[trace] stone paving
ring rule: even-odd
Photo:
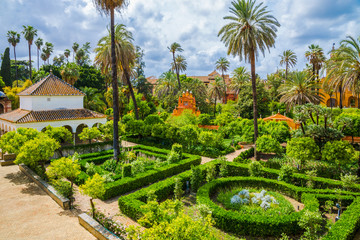
[[[79,210],[65,211],[50,197],[41,189],[19,170],[18,165],[12,166],[0,167],[0,217],[1,221],[0,228],[0,240],[25,240],[29,239],[54,240],[86,240],[97,239],[86,230],[79,224],[77,216],[80,212]]]

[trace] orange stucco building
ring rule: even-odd
[[[173,112],[173,115],[176,116],[180,116],[183,112],[185,110],[189,110],[198,117],[200,115],[200,111],[196,108],[196,102],[194,97],[191,92],[185,91],[179,98],[178,103],[178,107],[175,108]]]
[[[324,97],[324,98],[321,104],[324,106],[331,107],[339,107],[340,103],[340,92],[339,90],[335,92],[330,96],[329,94],[325,93],[323,89],[320,89],[320,93],[322,93]],[[359,105],[359,96],[354,96],[350,90],[348,89],[346,89],[342,94],[342,103],[343,107],[352,108],[357,108]]]
[[[278,113],[274,115],[263,119],[265,121],[274,121],[278,122],[281,121],[285,121],[289,126],[292,130],[298,129],[300,126],[301,125],[297,123],[292,119],[287,117],[279,113]]]

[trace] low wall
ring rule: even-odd
[[[57,159],[63,157],[71,156],[72,155],[76,152],[80,154],[80,155],[83,154],[90,153],[90,147],[91,147],[91,152],[96,152],[108,150],[113,149],[112,143],[110,142],[108,143],[93,143],[91,146],[89,144],[84,144],[73,146],[66,146],[61,148],[61,151],[63,156],[60,155],[59,151],[55,151],[54,155],[53,155],[52,159]]]
[[[50,185],[28,167],[23,164],[19,164],[19,169],[27,176],[31,179],[42,189],[65,210],[70,209],[70,200],[67,198],[65,198],[58,193],[53,186]]]
[[[211,130],[218,130],[219,128],[219,126],[215,125],[200,125],[197,127]]]
[[[98,239],[101,240],[120,240],[120,239],[104,227],[91,217],[85,213],[81,213],[83,214],[78,215],[79,224],[82,226]]]
[[[354,143],[360,143],[360,137],[356,137],[346,136],[341,140],[350,141],[348,142],[353,142],[354,139]]]

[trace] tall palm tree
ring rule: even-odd
[[[24,38],[28,41],[29,55],[29,69],[30,81],[32,78],[32,70],[31,53],[31,46],[33,42],[34,37],[38,36],[37,35],[37,29],[36,29],[32,26],[28,25],[28,26],[23,25],[23,29],[22,33],[24,34]]]
[[[53,53],[53,49],[54,47],[52,43],[46,42],[45,45],[42,50],[43,52],[46,56],[46,60],[48,61],[47,63],[49,64],[49,59],[52,53]]]
[[[115,53],[117,61],[116,65],[120,73],[121,78],[126,85],[127,85],[135,107],[135,112],[134,110],[137,120],[139,116],[138,112],[137,103],[130,78],[133,74],[131,70],[135,63],[135,48],[132,42],[133,40],[132,33],[126,29],[125,25],[121,24],[119,25],[115,25],[115,45],[116,49]],[[97,47],[95,49],[96,56],[95,59],[95,63],[102,67],[105,74],[111,68],[111,35],[109,30],[109,35],[105,36],[99,40]]]
[[[115,33],[114,18],[114,14],[115,10],[119,11],[124,8],[127,4],[127,0],[93,0],[94,3],[98,11],[103,14],[110,15],[110,21],[111,43],[111,62],[112,76],[113,98],[113,106],[114,114],[113,125],[114,123],[113,132],[114,141],[113,139],[114,159],[118,161],[119,159],[120,148],[119,143],[118,125],[119,117],[119,102],[118,91],[117,70],[117,66],[115,46]],[[137,106],[135,104],[135,110],[137,110]],[[134,105],[136,102],[134,100]],[[121,44],[118,45],[121,47]]]
[[[251,75],[253,95],[254,134],[254,141],[256,142],[258,135],[258,125],[257,120],[258,114],[256,88],[256,78],[255,63],[260,52],[264,54],[265,50],[274,46],[275,42],[277,27],[281,26],[276,19],[276,18],[271,15],[266,6],[262,6],[263,2],[257,5],[255,0],[236,0],[231,3],[230,11],[231,15],[223,18],[226,20],[230,20],[231,22],[222,27],[218,34],[228,49],[227,54],[240,57],[240,60],[244,59],[251,63]],[[258,155],[255,150],[255,158],[258,159]]]
[[[45,66],[47,58],[47,57],[45,53],[43,51],[41,54],[41,58],[43,61]]]
[[[221,99],[223,96],[225,88],[225,86],[221,78],[220,77],[216,77],[214,81],[210,84],[209,92],[208,94],[210,98],[210,99],[214,99],[214,116],[216,116],[216,105],[217,99]]]
[[[176,94],[176,90],[177,80],[176,75],[170,71],[168,72],[166,72],[161,75],[157,83],[157,85],[155,91],[154,91],[156,96],[160,99],[162,99],[168,96],[172,96]]]
[[[323,49],[318,45],[310,44],[312,45],[308,46],[309,50],[305,52],[305,56],[312,65],[313,77],[314,79],[318,80],[319,78],[319,72],[325,60],[326,60],[323,51]]]
[[[79,48],[79,44],[76,42],[74,42],[72,47],[73,51],[73,62],[75,62],[75,56],[77,52],[77,51]]]
[[[225,88],[224,95],[224,101],[225,105],[227,103],[226,90],[226,86],[225,77],[224,73],[229,69],[230,63],[225,57],[221,57],[216,63],[215,67],[217,68],[215,69],[221,71],[224,84]]]
[[[235,94],[238,95],[242,86],[246,83],[250,81],[250,74],[247,70],[246,67],[241,66],[233,70],[232,77],[230,85],[230,88],[235,91]]]
[[[318,95],[316,88],[319,87],[313,79],[311,75],[306,71],[298,71],[291,75],[290,75],[289,79],[279,88],[280,94],[281,95],[280,102],[287,104],[288,106],[301,105],[309,103],[319,104],[322,99],[322,95]]]
[[[168,48],[173,57],[173,66],[175,66],[174,69],[177,76],[178,84],[179,91],[181,88],[181,84],[179,76],[179,71],[180,71],[177,65],[175,55],[176,52],[181,52],[184,50],[180,47],[182,46],[178,43],[175,42],[171,44]]]
[[[15,51],[16,46],[20,41],[20,34],[14,31],[8,31],[7,34],[7,38],[9,43],[13,46],[14,50],[14,54],[15,64],[16,71],[15,80],[17,80],[18,72],[16,60],[16,49]]]
[[[98,89],[89,87],[84,87],[79,89],[85,94],[84,101],[84,107],[88,109],[90,109],[94,111],[101,112],[103,113],[106,108],[106,104],[105,103],[102,99],[103,98],[102,94],[98,92]]]
[[[283,52],[282,55],[278,55],[281,57],[280,63],[281,67],[283,65],[285,65],[285,79],[287,79],[288,73],[289,66],[290,67],[294,67],[296,65],[297,61],[297,57],[295,53],[291,50],[287,50]]]
[[[350,36],[347,36],[347,39],[340,41],[341,46],[339,48],[332,51],[331,58],[326,62],[325,67],[327,74],[325,79],[324,84],[332,86],[340,91],[340,108],[342,108],[342,93],[346,88],[351,89],[354,95],[358,92],[360,79],[360,36],[356,39]]]
[[[175,66],[173,62],[171,65],[171,67],[173,71],[176,70],[180,73],[181,72],[182,72],[186,71],[187,67],[187,63],[185,57],[181,55],[177,55],[175,59],[175,64],[176,62]]]
[[[64,52],[64,56],[66,57],[67,61],[67,63],[68,61],[69,63],[68,58],[70,55],[71,51],[69,49],[65,49]]]
[[[43,44],[43,39],[39,38],[35,41],[35,44],[37,48],[37,59],[38,71],[39,69],[39,52]]]

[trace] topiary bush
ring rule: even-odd
[[[124,164],[122,170],[122,176],[123,178],[127,177],[131,177],[132,175],[132,168],[131,164]]]
[[[270,135],[262,135],[264,136],[260,136],[256,141],[256,147],[257,151],[264,153],[273,153],[280,154],[284,151],[283,150],[279,142],[274,138]]]
[[[322,159],[336,164],[338,165],[347,164],[349,163],[357,160],[357,155],[356,157],[355,151],[353,147],[349,142],[340,140],[341,141],[337,141],[327,142],[324,147],[322,151]]]

